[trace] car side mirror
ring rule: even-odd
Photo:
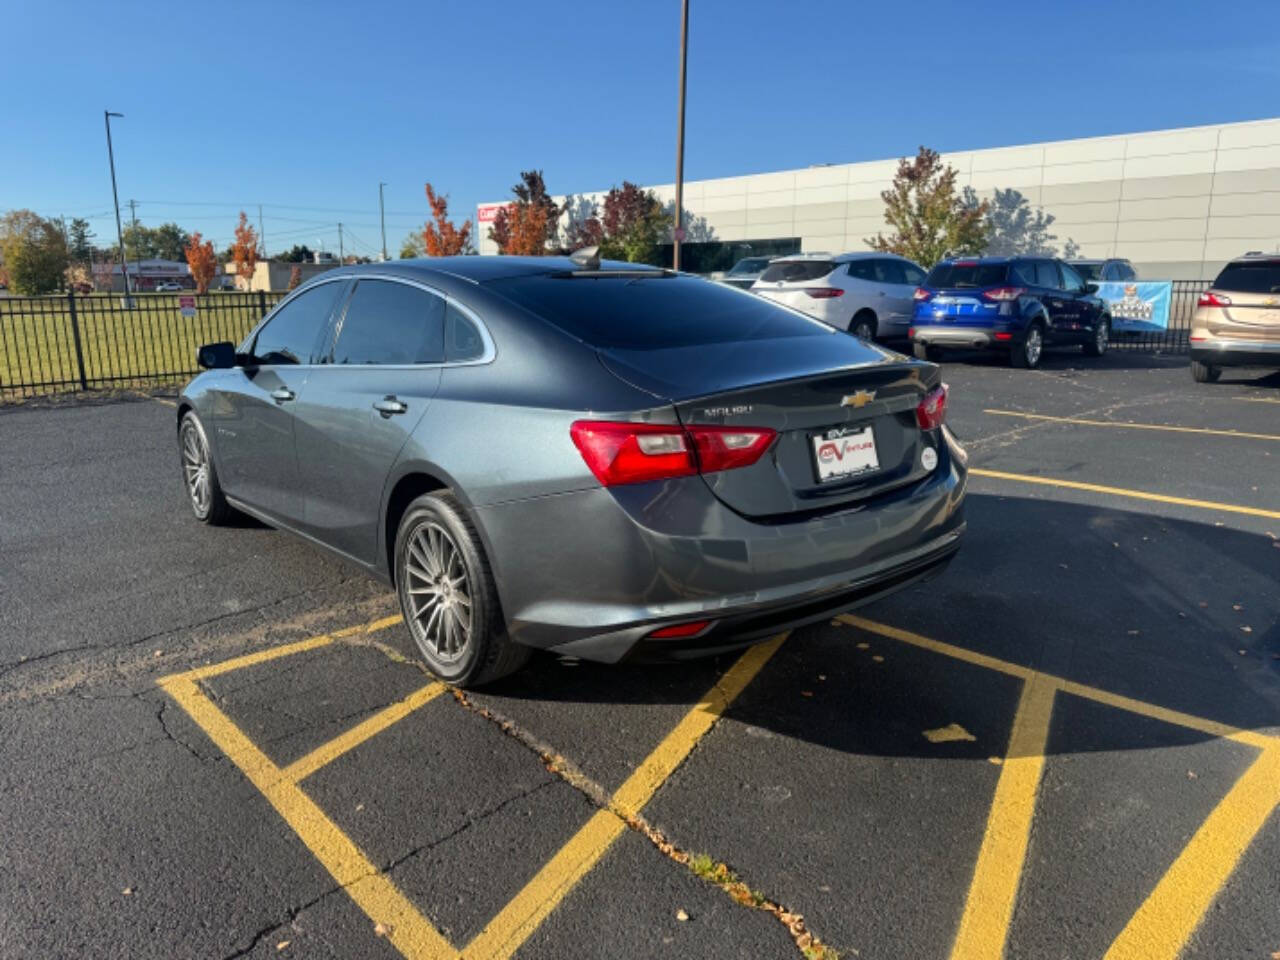
[[[226,341],[202,345],[197,352],[197,364],[204,369],[228,369],[237,365],[237,354],[233,343]]]
[[[1099,288],[1098,284],[1090,282],[1086,282],[1084,286],[1085,292],[1089,294],[1095,294],[1098,292]]]

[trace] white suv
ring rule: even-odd
[[[926,271],[910,260],[893,254],[873,252],[859,252],[835,255],[813,253],[787,256],[772,261],[752,287],[752,292],[784,304],[864,339],[906,338],[914,311],[914,291],[924,280]]]

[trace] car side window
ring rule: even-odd
[[[445,298],[418,287],[389,280],[361,279],[357,284],[341,322],[332,354],[334,364],[387,364],[402,365],[440,363],[444,356],[443,332],[445,309]]]
[[[1019,262],[1014,265],[1014,276],[1017,282],[1027,286],[1033,287],[1038,285],[1038,280],[1036,275],[1035,264],[1031,262]]]
[[[921,285],[924,281],[925,275],[924,271],[913,264],[905,263],[901,264],[906,284],[917,286]]]
[[[1136,272],[1129,263],[1124,263],[1120,265],[1120,275],[1119,279],[1124,280],[1136,280]]]
[[[1100,279],[1104,281],[1115,281],[1123,279],[1121,267],[1117,264],[1111,263],[1107,263],[1104,267]]]
[[[853,278],[866,281],[872,281],[875,279],[873,266],[873,261],[869,259],[851,260],[848,265],[848,274]]]
[[[1036,261],[1036,268],[1037,286],[1050,289],[1061,289],[1061,282],[1057,264],[1052,261]]]
[[[448,303],[446,309],[445,332],[445,359],[450,362],[463,362],[478,359],[484,355],[485,345],[481,335],[475,324],[458,308],[452,303]]]
[[[888,259],[875,260],[877,279],[881,282],[894,285],[902,285],[906,282],[900,261]]]
[[[347,284],[340,282],[325,282],[302,292],[283,305],[258,332],[249,351],[253,366],[311,364],[317,362],[318,342],[322,331],[326,328],[337,298]]]
[[[1085,283],[1081,276],[1068,264],[1063,263],[1058,265],[1062,273],[1063,281],[1063,289],[1073,292],[1080,292],[1084,290]]]

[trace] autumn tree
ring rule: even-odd
[[[234,232],[235,239],[232,248],[232,258],[235,264],[237,276],[244,281],[244,289],[250,290],[258,258],[258,240],[257,233],[249,223],[245,211],[240,211],[239,220]]]
[[[65,237],[59,225],[53,221],[39,216],[30,210],[12,210],[0,219],[0,253],[8,279],[8,285],[18,294],[33,295],[46,294],[56,290],[64,280],[64,274],[69,262]]]
[[[654,193],[624,179],[622,188],[615,187],[606,195],[600,220],[604,240],[600,245],[602,256],[634,262],[656,262],[659,245],[670,227],[672,219]]]
[[[184,250],[185,257],[198,294],[206,294],[216,272],[217,262],[215,250],[212,241],[204,241],[199,231],[192,234]]]
[[[563,214],[563,231],[558,245],[562,250],[570,252],[581,248],[601,245],[604,241],[603,225],[600,220],[598,204],[586,197],[569,194],[561,206]]]
[[[559,229],[561,209],[546,191],[542,170],[521,171],[521,181],[513,186],[514,201],[498,211],[489,232],[489,239],[496,243],[501,254],[543,255],[549,245],[554,246]]]
[[[943,163],[938,152],[922,146],[914,159],[901,159],[891,187],[881,194],[885,207],[885,223],[895,231],[889,237],[879,234],[865,241],[872,249],[899,254],[928,267],[952,253],[979,254],[986,248],[988,228],[987,218],[988,204],[956,189],[956,169]]]
[[[302,280],[302,273],[299,265],[294,265],[291,269],[288,283],[287,290],[291,291],[297,288],[300,284]]]
[[[464,254],[471,250],[470,238],[472,223],[468,220],[458,227],[448,219],[448,201],[446,195],[437,195],[428,181],[425,185],[425,191],[431,211],[432,220],[426,223],[422,232],[422,243],[425,254],[434,257]]]

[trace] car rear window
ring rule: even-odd
[[[1090,263],[1074,262],[1070,264],[1086,281],[1093,281],[1098,280],[1103,264],[1098,263]]]
[[[827,275],[835,268],[836,264],[831,261],[801,260],[774,262],[764,271],[759,279],[764,282],[804,282],[818,279]]]
[[[488,283],[488,287],[567,333],[598,349],[653,350],[721,343],[830,334],[832,329],[765,299],[728,286],[690,277],[653,272],[644,277],[564,275],[538,275],[506,278]]]
[[[1212,285],[1214,289],[1226,291],[1250,293],[1273,293],[1280,292],[1280,260],[1268,260],[1270,261],[1229,263],[1222,271]]]
[[[1003,284],[1007,275],[1008,265],[1004,263],[990,264],[963,262],[937,264],[929,273],[924,285],[935,289],[984,288]]]

